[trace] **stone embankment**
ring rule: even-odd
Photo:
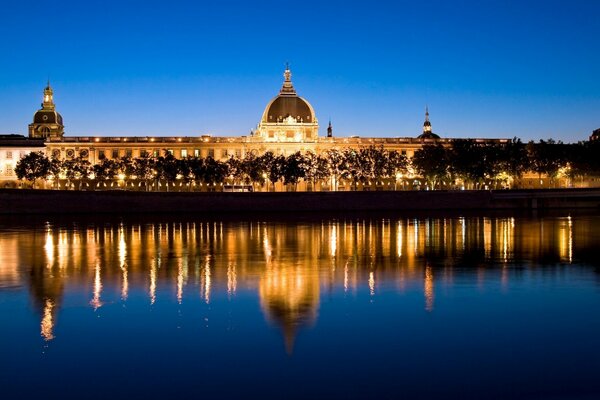
[[[600,209],[600,189],[563,189],[484,191],[396,191],[374,192],[295,192],[273,193],[184,193],[108,191],[75,191],[0,189],[0,214],[80,214],[117,213],[121,214],[140,213],[246,213],[334,212],[409,211],[428,210],[443,211],[557,209]]]

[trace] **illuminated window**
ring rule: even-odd
[[[194,157],[200,157],[200,149],[194,149]]]
[[[167,149],[167,153],[171,155],[174,155],[174,150],[172,149]]]
[[[182,158],[186,158],[188,156],[188,152],[187,149],[182,149],[181,152],[181,156]]]
[[[153,154],[154,157],[158,157],[160,153],[158,149],[154,149],[152,154]]]

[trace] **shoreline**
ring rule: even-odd
[[[499,210],[514,211],[568,209],[591,209],[600,210],[600,188],[579,189],[539,189],[484,191],[394,191],[336,192],[264,192],[242,193],[204,192],[145,192],[111,191],[69,191],[29,189],[0,189],[0,214],[6,215],[41,214],[178,214],[182,213],[201,214],[239,214],[258,213],[262,214],[298,212],[330,212],[334,213],[357,212],[449,211],[486,211]]]

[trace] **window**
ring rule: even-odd
[[[172,149],[167,149],[167,153],[171,155],[174,155],[174,150]]]
[[[208,156],[212,158],[214,158],[214,149],[209,149],[208,152]]]
[[[7,151],[6,154],[6,159],[12,159],[13,157],[12,151]]]
[[[132,156],[132,149],[126,149],[125,155],[127,156],[125,157],[131,158]]]
[[[146,149],[141,149],[140,152],[140,157],[147,157],[148,155],[148,153]]]
[[[182,158],[186,158],[188,156],[188,152],[187,149],[182,149],[181,152],[181,156]]]
[[[223,149],[222,152],[222,158],[227,158],[228,156],[228,151],[227,149]]]
[[[405,150],[401,150],[401,155],[406,156],[407,155],[407,151]]]
[[[200,149],[194,149],[194,157],[200,157]]]
[[[157,157],[161,154],[160,153],[158,149],[154,149],[152,155],[153,153],[153,157]]]
[[[101,161],[102,160],[106,158],[105,151],[103,150],[98,150],[98,157]],[[59,154],[60,156],[60,153]]]
[[[237,158],[241,158],[241,149],[236,149],[235,151],[235,155]]]
[[[115,159],[119,158],[119,153],[118,149],[113,149],[112,152],[112,158]]]

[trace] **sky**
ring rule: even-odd
[[[600,128],[600,0],[459,1],[213,1],[19,1],[4,3],[0,38],[0,133],[24,134],[41,102],[43,89],[49,76],[58,112],[63,115],[66,135],[145,136],[200,135],[245,136],[258,124],[265,107],[281,88],[285,63],[289,61],[296,91],[314,106],[323,136],[330,118],[335,136],[390,137],[414,137],[421,133],[425,106],[429,106],[433,131],[444,137],[520,138],[526,141],[551,138],[568,142],[585,141],[594,129]]]

